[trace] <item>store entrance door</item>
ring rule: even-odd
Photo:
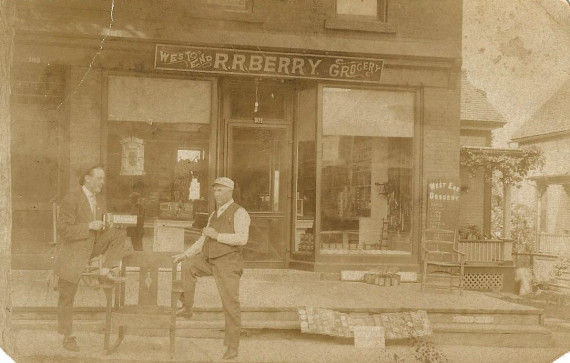
[[[244,250],[244,257],[251,267],[278,268],[286,268],[288,257],[287,248],[289,243],[291,204],[291,177],[292,161],[291,122],[286,118],[255,116],[248,120],[243,118],[243,114],[254,110],[254,102],[239,102],[229,99],[228,103],[234,106],[226,110],[225,126],[226,156],[224,161],[226,174],[235,181],[234,200],[248,211],[252,220],[249,241]],[[280,89],[280,96],[276,95],[277,90],[266,89],[262,90],[274,101],[278,97],[283,103],[282,107],[286,107],[287,98]],[[244,87],[237,92],[228,92],[227,97],[242,97],[252,91]],[[258,104],[259,104],[261,91],[257,89]],[[243,110],[236,110],[236,103],[239,108],[243,107]],[[290,112],[285,112],[282,116],[286,116]]]

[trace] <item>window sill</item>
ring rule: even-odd
[[[215,10],[195,9],[189,13],[189,17],[192,18],[214,20],[235,21],[239,22],[256,23],[265,23],[265,16],[255,13],[246,11],[242,12],[238,11],[222,10]]]
[[[375,20],[358,20],[353,18],[349,19],[337,18],[329,18],[325,20],[325,28],[327,29],[360,31],[381,33],[392,34],[396,34],[396,27],[392,24]]]

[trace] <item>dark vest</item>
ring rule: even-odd
[[[234,202],[218,217],[215,211],[210,220],[209,227],[214,228],[219,233],[228,233],[232,234],[235,233],[234,224],[234,217],[235,213],[241,206]],[[207,258],[215,258],[234,252],[242,252],[242,246],[232,246],[227,244],[221,243],[214,239],[207,237],[203,244],[202,253]]]

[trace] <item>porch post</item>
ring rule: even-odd
[[[502,244],[503,252],[503,261],[512,261],[512,254],[513,242],[511,238],[511,186],[508,184],[503,184],[503,246]]]
[[[511,186],[507,184],[503,184],[503,238],[507,239],[511,239]]]
[[[541,225],[542,211],[541,213],[542,205],[542,197],[546,189],[546,187],[541,183],[537,181],[536,184],[535,194],[536,204],[536,237],[535,241],[536,245],[536,249],[539,253],[542,249],[540,238],[541,229]]]
[[[11,232],[12,222],[11,189],[10,142],[10,76],[14,45],[14,33],[13,22],[15,15],[15,1],[9,0],[0,0],[0,347],[9,355],[14,355],[14,339],[11,327],[11,313],[12,309],[10,293],[11,289]]]

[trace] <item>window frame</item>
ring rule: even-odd
[[[336,17],[350,19],[355,19],[353,20],[361,19],[359,20],[367,19],[370,21],[378,21],[383,23],[387,22],[387,4],[388,0],[376,0],[376,16],[368,15],[346,14],[339,14],[338,10],[338,6],[339,0],[335,0],[335,11]]]
[[[423,182],[423,132],[424,127],[422,107],[423,103],[423,91],[415,87],[372,86],[368,85],[333,83],[318,83],[317,103],[316,166],[316,200],[315,221],[313,227],[315,231],[315,261],[326,263],[338,261],[339,258],[348,262],[353,261],[375,263],[382,261],[389,261],[393,263],[394,259],[407,263],[416,263],[420,259],[418,237],[421,231],[422,225]],[[336,88],[359,89],[377,91],[411,92],[415,95],[414,112],[414,129],[412,149],[412,199],[415,203],[412,208],[411,233],[411,254],[375,254],[371,255],[359,254],[322,254],[319,235],[322,230],[322,204],[322,169],[323,163],[321,158],[323,137],[322,129],[323,125],[323,88]]]
[[[395,34],[397,29],[394,25],[388,22],[388,0],[377,0],[377,16],[362,15],[340,14],[338,12],[338,0],[335,0],[335,13],[333,17],[330,17],[325,20],[325,28],[332,30],[342,30],[368,32],[390,34]]]
[[[234,7],[214,4],[210,4],[203,2],[205,0],[191,0],[188,7],[188,15],[190,18],[214,20],[234,21],[248,23],[261,24],[265,22],[265,15],[254,12],[254,4],[253,0],[245,0],[245,7],[241,9]]]
[[[216,12],[242,13],[253,13],[253,0],[244,0],[246,5],[242,8],[236,6],[219,4],[212,4],[208,3],[208,0],[191,0],[192,6],[197,7],[201,7],[201,8]]]

